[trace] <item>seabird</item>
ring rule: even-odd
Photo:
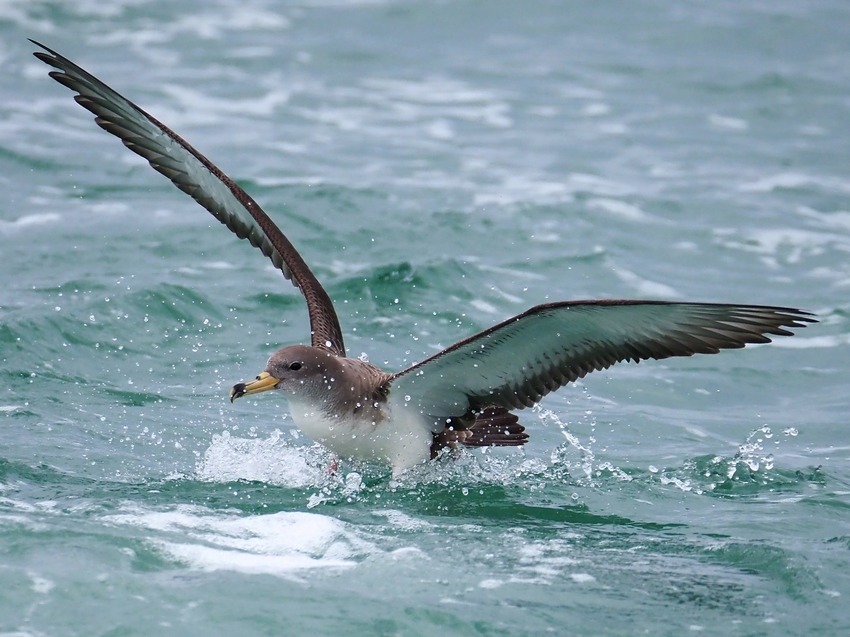
[[[76,101],[95,115],[95,122],[147,161],[239,237],[260,250],[305,297],[310,322],[311,344],[286,346],[271,355],[264,370],[253,380],[233,385],[230,400],[275,389],[287,397],[294,423],[306,434],[342,457],[353,457],[389,464],[395,476],[437,455],[443,448],[459,446],[519,446],[529,439],[513,410],[534,406],[545,395],[596,370],[605,369],[618,362],[686,356],[770,341],[769,335],[792,335],[790,330],[817,321],[811,313],[787,307],[638,300],[584,300],[541,304],[465,339],[400,372],[390,373],[362,360],[346,356],[341,328],[330,297],[287,237],[247,193],[179,135],[73,62],[33,40],[43,50],[33,54],[54,69],[48,75],[74,92]]]

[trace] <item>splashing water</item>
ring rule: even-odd
[[[790,471],[777,470],[775,456],[768,446],[771,442],[775,449],[786,439],[796,437],[799,433],[796,428],[790,427],[785,429],[782,437],[777,437],[769,426],[762,425],[751,432],[743,443],[739,445],[736,453],[730,457],[718,455],[700,457],[687,461],[678,469],[660,471],[654,467],[650,467],[651,474],[658,475],[659,482],[663,485],[673,485],[681,490],[695,493],[739,491],[743,488],[767,486],[774,487],[787,482],[796,483],[799,477],[792,478]],[[814,479],[817,474],[816,470],[808,479]]]
[[[232,436],[228,430],[213,436],[212,442],[205,452],[196,469],[196,477],[201,480],[214,482],[255,481],[293,488],[304,488],[321,484],[327,480],[328,452],[318,445],[307,447],[292,444],[280,430],[275,430],[267,438],[243,438]]]
[[[758,472],[762,466],[766,472],[774,468],[774,457],[772,453],[765,453],[764,442],[774,437],[770,428],[765,425],[750,433],[745,443],[739,446],[739,451],[728,464],[727,471],[727,478],[732,479],[740,469],[745,468],[753,473]]]
[[[596,420],[592,410],[585,410],[582,417],[589,425],[591,433],[586,443],[570,431],[567,423],[561,420],[557,414],[550,410],[541,408],[538,404],[533,410],[544,424],[553,423],[557,425],[567,442],[553,451],[550,458],[553,467],[565,469],[569,477],[573,478],[571,470],[576,469],[582,476],[576,481],[583,486],[597,486],[593,478],[601,478],[607,476],[612,476],[620,480],[629,481],[633,478],[621,468],[608,461],[604,461],[596,464],[596,457],[592,447],[596,440],[593,434],[596,427]],[[580,455],[579,461],[572,460],[571,456],[577,451]]]

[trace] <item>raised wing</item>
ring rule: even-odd
[[[333,305],[328,295],[292,244],[254,200],[240,187],[182,138],[156,119],[77,65],[44,45],[30,40],[46,52],[34,52],[35,57],[58,70],[49,72],[50,77],[74,91],[76,101],[95,115],[95,122],[104,129],[119,138],[127,147],[147,160],[153,168],[168,178],[181,190],[188,194],[241,239],[246,239],[263,253],[302,293],[306,300],[310,319],[312,345],[345,356],[342,333]]]
[[[491,406],[512,409],[532,406],[545,395],[595,370],[601,370],[621,361],[636,361],[717,352],[722,349],[742,347],[747,344],[771,342],[767,335],[792,335],[788,328],[798,328],[815,321],[811,314],[797,309],[761,306],[616,300],[564,302],[541,305],[449,347],[441,352],[395,375],[391,380],[391,396],[404,398],[405,404],[435,418],[459,416]]]

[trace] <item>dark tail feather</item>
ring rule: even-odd
[[[435,434],[431,449],[432,458],[436,457],[442,449],[447,448],[453,449],[460,445],[473,447],[496,446],[519,446],[525,444],[529,437],[525,432],[525,428],[520,424],[516,415],[503,408],[489,407],[476,414],[469,414],[469,418],[457,419],[450,420],[447,426],[442,432]],[[467,425],[474,415],[474,421]]]
[[[525,428],[519,423],[516,415],[502,408],[487,408],[477,415],[475,422],[468,430],[470,435],[459,442],[467,446],[520,446],[526,443],[530,437],[525,432]]]

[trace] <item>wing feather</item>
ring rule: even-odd
[[[103,129],[119,138],[131,150],[146,159],[154,169],[168,178],[181,190],[189,195],[236,235],[261,251],[304,295],[310,317],[312,345],[345,356],[342,333],[333,305],[328,295],[292,244],[262,209],[245,191],[181,137],[142,109],[66,58],[38,42],[30,40],[45,51],[34,52],[35,57],[57,70],[49,72],[50,77],[76,93],[75,101],[95,115],[95,122]]]
[[[416,408],[437,420],[491,407],[512,409],[532,406],[547,394],[594,371],[604,369],[620,361],[636,361],[718,352],[722,349],[744,347],[747,343],[770,343],[770,336],[791,335],[790,328],[799,328],[816,321],[811,314],[797,309],[768,306],[616,300],[562,302],[541,305],[460,342],[393,376],[390,382],[393,394],[408,396]]]

